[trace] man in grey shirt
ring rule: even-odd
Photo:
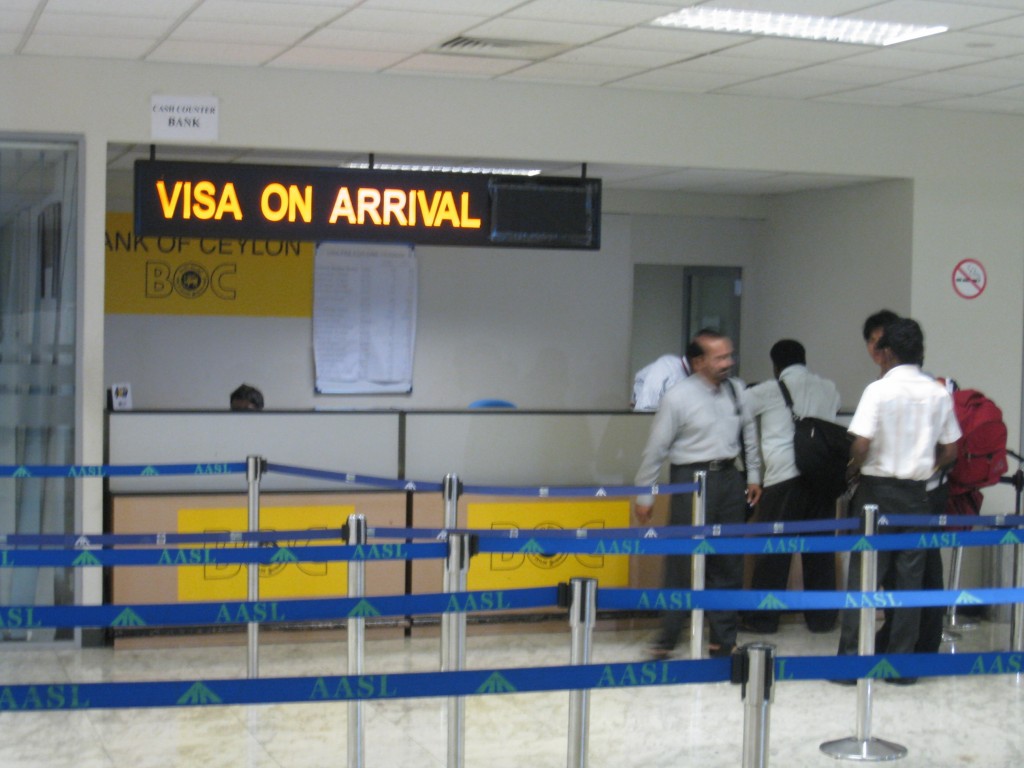
[[[796,466],[793,414],[835,421],[841,399],[834,383],[811,372],[806,366],[806,351],[801,343],[792,339],[782,339],[773,345],[770,352],[775,378],[752,386],[747,391],[751,412],[760,422],[761,451],[764,461],[764,485],[759,512],[759,522],[826,519],[834,518],[836,501],[803,478]],[[756,591],[786,590],[792,558],[791,554],[757,555],[750,588]],[[804,587],[809,590],[834,591],[836,587],[835,554],[805,552],[801,555]],[[744,630],[769,634],[778,631],[779,612],[757,611],[745,615]],[[837,610],[804,611],[807,625],[812,632],[826,632],[834,628]],[[785,386],[793,403],[792,410],[787,406],[781,386]]]
[[[693,374],[666,392],[655,415],[634,484],[653,487],[667,458],[671,462],[670,483],[675,484],[692,483],[695,471],[706,471],[705,505],[707,525],[745,523],[747,505],[755,506],[760,496],[760,462],[756,426],[745,405],[742,385],[728,378],[734,364],[732,342],[717,332],[702,331],[695,340],[702,354],[691,359]],[[743,555],[717,555],[707,557],[706,582],[707,589],[741,589],[743,585]],[[709,655],[728,656],[735,648],[738,621],[736,611],[707,612],[710,629]],[[683,626],[683,613],[672,611],[664,613],[660,634],[650,654],[656,658],[667,658],[675,647]],[[691,524],[692,494],[675,494],[671,506],[671,525]],[[676,589],[684,587],[686,578],[679,566],[680,556],[666,557],[665,588]],[[653,496],[638,496],[635,509],[638,522],[648,524],[652,512]],[[741,455],[745,458],[746,478],[737,465]]]

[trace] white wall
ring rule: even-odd
[[[862,321],[877,309],[888,308],[902,314],[911,314],[911,271],[913,200],[912,185],[905,181],[891,181],[834,190],[823,190],[780,196],[771,200],[766,250],[751,270],[747,295],[759,322],[750,325],[747,349],[760,350],[756,356],[746,355],[745,362],[750,380],[769,378],[773,374],[767,352],[777,339],[790,337],[801,341],[807,350],[809,367],[838,383],[844,409],[853,410],[866,383],[877,377],[877,370],[866,353],[862,339]]]
[[[108,143],[149,143],[149,101],[151,94],[215,94],[221,101],[220,143],[224,146],[562,160],[678,167],[849,174],[904,179],[913,184],[909,313],[921,320],[929,338],[929,361],[937,370],[970,367],[972,376],[1005,408],[1013,445],[1019,445],[1024,295],[1024,142],[1020,142],[1022,118],[937,111],[564,86],[224,67],[186,66],[24,57],[0,57],[1,131],[9,135],[68,135],[82,138],[85,154],[81,330],[81,448],[84,460],[101,460],[105,345],[103,325],[103,235],[106,206],[104,156]],[[608,273],[586,275],[588,292],[608,298],[607,315],[583,330],[588,315],[566,321],[578,324],[575,336],[527,314],[551,294],[536,291],[542,276],[528,280],[503,263],[496,270],[515,286],[523,308],[505,306],[503,312],[522,319],[524,331],[551,335],[558,347],[535,342],[514,368],[500,361],[489,389],[497,390],[502,374],[523,383],[549,360],[571,376],[598,376],[590,391],[602,401],[625,386],[625,376],[611,370],[626,365],[629,316],[625,289],[600,285],[603,280],[629,281],[628,259],[607,262]],[[857,311],[816,312],[784,330],[797,336],[812,337],[827,320],[845,335],[875,304],[883,279],[866,291],[866,279],[842,281]],[[988,270],[990,287],[982,297],[969,303],[952,295],[949,275],[964,255],[981,256]],[[785,309],[780,286],[745,312],[745,335],[758,328],[773,337]],[[453,280],[475,265],[468,255],[444,255],[439,266]],[[98,489],[89,488],[89,522],[101,521]],[[424,291],[436,292],[432,302],[456,292],[449,285],[434,287],[425,279]],[[582,330],[595,339],[582,351],[570,348]],[[439,342],[430,352],[451,362],[454,352]],[[458,324],[462,338],[484,338]],[[566,302],[568,314],[591,300]],[[505,337],[515,351],[524,352],[518,338]],[[698,215],[684,203],[677,213]],[[850,354],[863,354],[853,338]]]
[[[522,408],[561,409],[619,409],[628,407],[632,370],[629,362],[634,262],[750,266],[760,248],[757,223],[748,220],[614,215],[603,216],[601,250],[589,251],[420,247],[418,319],[412,394],[379,396],[326,396],[314,394],[311,329],[309,319],[125,315],[106,316],[106,383],[130,381],[135,409],[226,408],[228,393],[244,380],[262,389],[268,408],[462,408],[478,398],[495,397],[510,400]]]

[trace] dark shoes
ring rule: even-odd
[[[647,648],[645,652],[646,658],[651,661],[666,661],[671,659],[673,654],[673,649],[667,648],[658,645],[654,645]]]
[[[919,681],[917,677],[896,677],[892,678],[883,678],[883,681],[888,684],[906,686],[915,684]],[[827,681],[837,685],[846,686],[855,686],[857,683],[857,679],[834,679]]]
[[[907,686],[916,684],[918,681],[918,677],[897,677],[893,678],[884,678],[884,682],[895,685]]]
[[[735,650],[735,646],[731,644],[712,644],[708,646],[709,657],[714,658],[723,658],[731,656]]]
[[[745,620],[740,622],[739,628],[741,632],[760,635],[767,635],[776,634],[778,630],[777,626],[771,626],[752,622],[748,620]]]

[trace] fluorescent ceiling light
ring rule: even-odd
[[[373,170],[413,171],[420,172],[461,173],[496,175],[537,176],[543,172],[539,169],[505,168],[495,167],[404,164],[386,163],[374,163]],[[369,163],[362,162],[350,163],[345,167],[356,169],[370,169]]]
[[[915,25],[842,17],[824,17],[705,7],[691,7],[652,20],[652,25],[721,32],[774,36],[878,46],[886,46],[947,31],[949,27]]]

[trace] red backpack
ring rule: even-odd
[[[954,411],[963,435],[957,443],[958,455],[955,463],[948,474],[950,496],[964,494],[997,484],[1008,468],[1006,447],[1007,431],[1000,408],[980,391],[969,389],[958,389],[952,393],[954,404]]]

